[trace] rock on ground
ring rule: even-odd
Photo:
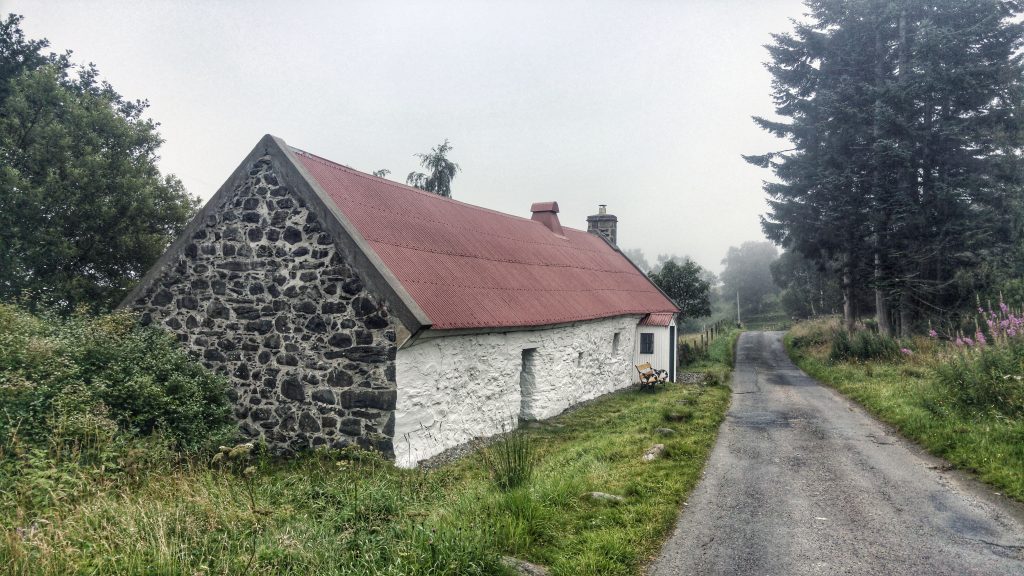
[[[506,556],[502,558],[502,563],[516,571],[519,574],[527,576],[548,576],[549,572],[545,567],[522,560]]]
[[[662,444],[656,444],[646,451],[643,456],[643,461],[647,462],[652,461],[660,457],[665,450],[665,446]]]

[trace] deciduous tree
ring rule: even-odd
[[[162,176],[157,167],[157,152],[162,141],[156,130],[157,124],[143,116],[147,102],[126,100],[98,76],[95,66],[74,67],[67,56],[38,57],[38,51],[46,46],[45,41],[26,41],[19,27],[20,18],[11,16],[0,27],[0,45],[5,54],[19,54],[20,67],[0,66],[4,75],[13,69],[13,75],[4,79],[0,119],[0,299],[21,298],[31,303],[45,302],[68,309],[82,305],[96,310],[112,308],[162,253],[195,211],[197,202],[174,176]]]
[[[668,295],[681,310],[681,317],[690,319],[709,316],[711,313],[710,284],[704,277],[704,269],[688,258],[679,264],[670,259],[665,262],[657,273],[653,272],[648,274],[652,281]]]

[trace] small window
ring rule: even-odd
[[[579,352],[577,357],[576,364],[577,367],[581,367],[584,355],[584,353],[583,352]]]
[[[640,354],[654,354],[654,333],[641,333],[640,338]]]
[[[612,349],[612,354],[618,354],[619,350],[620,342],[620,333],[616,332],[613,336]]]

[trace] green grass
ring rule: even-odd
[[[624,391],[525,431],[534,452],[532,478],[504,492],[493,483],[481,453],[435,471],[401,470],[377,458],[351,452],[315,453],[288,460],[258,458],[222,469],[205,461],[163,462],[125,478],[115,470],[96,468],[64,470],[35,453],[6,456],[18,462],[0,482],[10,490],[0,492],[0,562],[5,574],[376,574],[384,575],[503,574],[499,555],[512,555],[549,566],[554,575],[637,574],[672,527],[682,502],[696,484],[730,399],[725,386],[702,387],[670,384],[654,392]],[[33,499],[20,497],[24,492],[74,490],[73,497]],[[666,444],[665,457],[650,463],[641,462],[643,452],[655,443]],[[592,501],[581,496],[594,490],[625,496],[622,503]],[[654,432],[658,427],[674,428],[679,433],[664,438]],[[716,355],[731,358],[731,347],[723,343]],[[675,418],[674,406],[685,407],[686,419]],[[727,368],[708,365],[722,374]]]
[[[978,477],[1014,499],[1024,502],[1024,419],[1007,417],[994,410],[974,410],[963,406],[937,376],[936,367],[945,360],[941,352],[933,343],[923,340],[905,344],[917,350],[913,356],[888,360],[858,361],[829,361],[830,343],[812,328],[799,326],[785,336],[786,347],[796,364],[811,376],[858,402],[876,417],[894,426],[905,436],[959,468],[977,473]]]
[[[728,379],[733,365],[736,342],[742,331],[737,329],[731,329],[714,340],[709,344],[707,354],[681,370],[707,373],[709,381],[715,383],[725,383]]]

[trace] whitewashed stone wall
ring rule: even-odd
[[[490,436],[515,427],[520,416],[526,419],[542,419],[555,416],[574,404],[626,387],[632,382],[634,341],[638,316],[627,316],[584,322],[569,326],[528,331],[424,338],[409,347],[398,350],[396,362],[397,404],[395,415],[394,451],[397,465],[406,467],[475,438]],[[531,394],[524,404],[520,381],[523,352],[534,348],[535,371]],[[619,334],[617,351],[612,352],[615,333]]]

